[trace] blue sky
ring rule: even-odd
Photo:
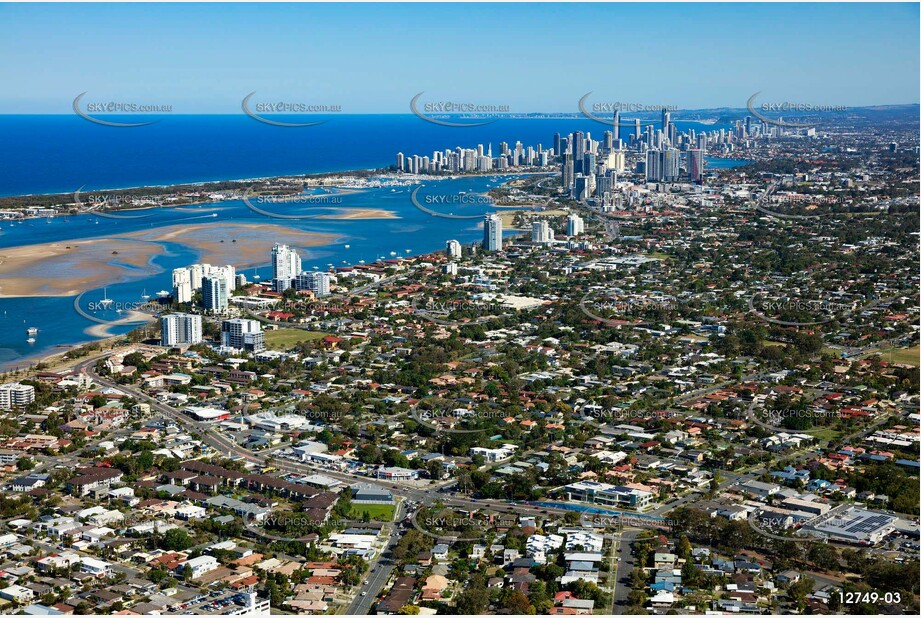
[[[432,4],[273,5],[239,4],[0,4],[0,113],[69,113],[74,96],[86,91],[88,100],[173,105],[173,113],[239,113],[241,98],[256,90],[256,100],[340,105],[345,113],[408,113],[411,96],[425,90],[425,100],[507,105],[513,111],[575,111],[578,98],[593,90],[592,100],[678,106],[683,109],[724,106],[742,108],[750,95],[761,90],[759,100],[854,106],[919,102],[919,4],[873,4]]]

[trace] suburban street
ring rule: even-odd
[[[152,410],[169,417],[199,436],[202,442],[224,455],[238,457],[262,467],[271,466],[282,472],[301,475],[322,474],[346,483],[371,482],[384,486],[401,498],[394,521],[387,529],[387,540],[381,551],[370,565],[366,580],[354,589],[354,597],[348,606],[340,606],[338,613],[363,615],[369,612],[387,584],[394,569],[390,551],[400,540],[402,533],[399,523],[406,500],[429,506],[438,501],[449,507],[471,510],[488,508],[524,516],[547,515],[563,516],[570,511],[547,504],[538,505],[500,500],[467,498],[449,491],[456,488],[456,481],[452,479],[424,485],[416,481],[388,481],[323,466],[289,460],[278,456],[277,451],[284,447],[255,451],[244,448],[206,422],[198,422],[177,409],[149,396],[137,387],[118,384],[95,373],[95,363],[113,351],[83,361],[76,366],[76,370],[86,374],[103,387],[116,389],[150,405]],[[612,597],[612,612],[623,613],[630,592],[629,575],[634,567],[631,545],[643,529],[632,526],[615,535],[605,535],[611,542],[615,587]],[[795,464],[817,454],[814,448],[789,456],[776,458],[773,462],[746,473],[721,470],[714,471],[723,477],[719,484],[719,491],[758,478],[767,468],[786,463]],[[726,382],[692,390],[656,403],[662,406],[679,404],[717,391],[737,383],[761,379],[766,374],[758,372],[743,376],[739,381]],[[675,510],[701,499],[704,492],[693,491],[649,511],[646,516],[662,517]],[[883,422],[884,418],[854,434],[867,435]],[[648,528],[655,528],[657,524],[651,520]]]
[[[402,504],[397,509],[394,523],[389,524],[388,541],[376,558],[369,566],[369,573],[366,580],[357,588],[355,598],[343,613],[350,615],[366,615],[377,600],[383,588],[389,580],[394,568],[394,564],[391,553],[401,537],[398,523],[401,518]]]

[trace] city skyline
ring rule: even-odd
[[[0,163],[0,553],[3,557],[0,612],[7,615],[369,616],[918,615],[921,607],[921,371],[919,136],[918,4],[249,4],[19,5],[1,3],[0,65],[0,131],[6,139]]]

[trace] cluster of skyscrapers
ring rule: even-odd
[[[618,177],[627,169],[628,153],[635,164],[633,172],[643,176],[646,182],[676,182],[684,180],[700,184],[704,178],[705,154],[709,148],[718,147],[724,152],[739,140],[770,134],[770,127],[754,125],[750,117],[736,123],[735,129],[696,132],[693,128],[680,132],[671,118],[671,112],[663,107],[658,130],[653,122],[645,125],[639,118],[623,122],[619,111],[615,111],[610,130],[605,131],[601,140],[593,140],[590,133],[576,131],[566,136],[556,133],[553,138],[553,147],[545,150],[541,145],[526,148],[518,141],[513,149],[505,142],[500,143],[499,156],[493,157],[492,144],[485,147],[481,144],[474,149],[457,148],[453,150],[435,151],[431,157],[397,153],[396,170],[410,173],[457,172],[485,172],[523,166],[544,166],[557,159],[561,166],[563,188],[576,200],[586,202],[593,198],[606,208],[619,209],[621,200],[615,193]],[[484,217],[483,246],[484,251],[501,251],[503,247],[503,227],[500,215],[489,214]],[[545,221],[534,221],[532,225],[532,241],[540,243],[554,242],[553,231]],[[584,222],[574,213],[567,219],[567,235],[572,237],[584,233]],[[460,255],[460,244],[449,240],[447,247],[448,256]],[[621,134],[621,128],[633,129],[624,139]]]
[[[500,142],[498,156],[493,156],[492,144],[470,148],[457,147],[453,150],[436,151],[430,156],[396,154],[397,171],[418,174],[448,172],[489,172],[527,166],[546,166],[558,159],[561,166],[563,188],[575,199],[583,202],[595,197],[605,205],[613,205],[613,192],[618,176],[626,170],[628,152],[637,165],[631,171],[643,176],[647,182],[676,182],[684,180],[699,184],[703,182],[705,154],[710,149],[716,149],[724,153],[731,152],[738,142],[777,134],[779,129],[756,122],[750,117],[737,121],[734,128],[699,132],[692,128],[681,132],[672,120],[670,110],[663,107],[659,123],[645,123],[640,119],[622,120],[619,111],[614,112],[610,130],[605,131],[600,141],[593,140],[590,133],[576,131],[568,136],[554,135],[552,148],[524,146],[518,141],[513,148],[506,142]]]
[[[554,135],[554,151],[559,152],[563,187],[575,200],[584,201],[594,198],[604,205],[611,205],[615,202],[614,193],[618,177],[627,167],[628,152],[636,161],[635,173],[643,175],[646,182],[676,182],[681,180],[702,183],[704,175],[704,155],[709,145],[728,141],[725,129],[710,133],[693,131],[679,132],[667,109],[662,109],[661,128],[655,129],[654,124],[647,124],[644,129],[639,118],[626,123],[621,120],[619,112],[615,112],[611,130],[605,131],[601,140],[593,140],[590,133],[577,131],[567,136]],[[621,128],[634,129],[626,140],[621,138]],[[730,129],[728,138],[731,142],[732,133]]]
[[[562,186],[573,198],[583,202],[594,196],[610,196],[618,174],[625,170],[626,158],[621,141],[614,138],[614,131],[606,131],[601,142],[592,139],[590,134],[577,131],[565,137],[558,133],[554,134],[554,149],[559,148],[562,177]]]
[[[491,143],[485,148],[481,143],[474,149],[457,147],[453,150],[435,151],[431,157],[418,155],[406,156],[401,152],[396,154],[396,167],[398,171],[417,174],[447,172],[487,172],[527,166],[547,166],[556,154],[553,150],[545,150],[539,143],[536,147],[523,145],[518,141],[512,149],[507,142],[500,142],[498,155],[494,157]]]
[[[733,150],[733,145],[739,141],[759,137],[776,135],[772,128],[759,122],[753,122],[751,117],[736,121],[734,129],[724,129],[697,132],[693,127],[681,133],[671,118],[671,113],[666,107],[661,110],[660,128],[656,129],[654,123],[647,123],[644,128],[640,118],[625,122],[621,120],[619,112],[615,112],[612,123],[612,130],[605,132],[604,143],[607,148],[617,150],[625,147],[631,150],[663,149],[670,147],[676,148],[683,152],[693,148],[705,151],[712,149],[727,152]],[[632,128],[632,133],[623,141],[621,132],[621,128]]]
[[[678,182],[680,173],[680,152],[675,148],[668,148],[661,150],[653,149],[646,151],[645,176],[647,182],[656,182],[660,181],[671,182]]]

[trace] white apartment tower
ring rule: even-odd
[[[532,222],[532,242],[539,243],[552,243],[554,240],[554,233],[547,221],[542,220]]]
[[[217,276],[213,277],[204,277],[202,285],[202,299],[204,308],[217,313],[221,313],[227,310],[229,305],[229,289],[226,280],[222,277]]]
[[[274,244],[272,251],[273,277],[275,291],[283,291],[291,286],[293,280],[301,273],[302,269],[301,260],[297,252],[289,246],[281,244]]]
[[[579,236],[584,233],[584,220],[576,214],[569,214],[567,221],[567,235],[571,237]]]
[[[10,383],[0,385],[0,410],[9,410],[26,406],[35,401],[35,390],[33,386],[19,383]]]
[[[502,251],[503,247],[502,227],[502,220],[500,216],[495,214],[490,214],[485,216],[484,223],[484,234],[483,247],[485,251]]]
[[[181,313],[175,313],[161,317],[161,345],[170,347],[175,346],[196,344],[203,342],[202,327],[202,319],[200,315]]]
[[[193,288],[191,276],[192,272],[190,268],[177,268],[172,271],[173,298],[178,303],[188,303],[192,301]]]
[[[255,320],[238,318],[236,319],[225,320],[221,322],[222,340],[222,345],[232,348],[253,352],[259,352],[265,348],[264,341],[264,334],[262,330],[261,323]]]
[[[296,290],[307,290],[312,292],[317,297],[322,297],[330,295],[330,274],[326,272],[301,272],[294,280],[294,286]]]

